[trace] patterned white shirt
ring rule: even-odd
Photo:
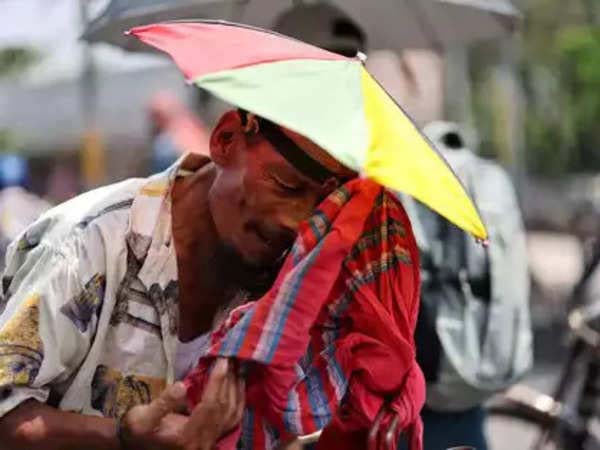
[[[177,349],[178,291],[176,255],[171,235],[171,188],[179,167],[178,163],[164,172],[146,179],[131,179],[86,193],[47,212],[16,239],[8,250],[3,278],[0,323],[0,418],[28,398],[46,402],[61,409],[92,415],[118,417],[133,405],[148,402],[175,378],[175,357]]]

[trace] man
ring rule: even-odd
[[[403,202],[411,219],[421,254],[422,281],[420,314],[416,332],[417,359],[423,370],[427,381],[427,401],[423,412],[425,449],[430,450],[466,445],[485,450],[483,402],[493,394],[515,382],[530,368],[532,361],[532,339],[528,299],[529,286],[524,232],[516,196],[508,176],[495,164],[477,157],[467,147],[463,133],[458,125],[450,122],[434,122],[424,127],[424,132],[447,160],[474,200],[490,233],[489,247],[479,244],[439,216],[405,196]]]
[[[132,179],[87,193],[48,212],[17,239],[7,254],[7,267],[2,280],[3,296],[0,324],[0,433],[3,446],[14,449],[73,449],[162,448],[208,449],[239,421],[244,404],[242,387],[225,361],[220,361],[213,371],[202,399],[189,416],[179,414],[185,404],[183,387],[178,382],[195,363],[205,342],[202,336],[212,328],[218,316],[230,306],[262,294],[268,288],[296,234],[298,224],[309,216],[317,204],[341,183],[355,175],[305,137],[244,112],[230,111],[223,115],[210,136],[210,159],[191,154],[165,172],[146,179]]]

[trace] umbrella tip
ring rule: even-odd
[[[482,247],[487,248],[489,247],[490,243],[489,239],[487,237],[486,239],[476,238],[476,242],[482,246]]]
[[[367,55],[365,53],[358,51],[356,56],[363,64],[366,63],[367,59]]]
[[[143,27],[141,26],[135,26],[137,27],[133,27],[123,32],[124,35],[128,36],[132,36],[137,37],[138,35],[139,29]]]

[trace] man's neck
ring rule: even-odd
[[[214,317],[218,312],[234,295],[224,281],[226,278],[211,266],[211,261],[219,239],[210,213],[208,194],[215,175],[215,166],[211,163],[207,163],[192,174],[175,180],[172,195],[172,229],[177,258],[179,282],[179,310],[180,322],[179,337],[185,340],[190,339],[211,329]]]

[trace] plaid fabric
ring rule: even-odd
[[[419,413],[424,401],[424,380],[416,363],[413,336],[419,301],[418,252],[407,216],[395,198],[378,185],[367,180],[353,180],[329,196],[301,228],[297,239],[272,289],[260,300],[236,309],[211,337],[211,349],[186,380],[191,407],[199,402],[214,356],[238,358],[247,370],[247,410],[241,428],[221,442],[221,448],[235,448],[236,443],[245,449],[273,449],[280,436],[301,435],[325,428],[317,448],[362,449],[366,447],[368,431],[377,417],[387,426],[393,422],[411,435],[412,449],[421,449],[421,427]],[[374,448],[382,447],[384,439],[377,437],[372,442]]]

